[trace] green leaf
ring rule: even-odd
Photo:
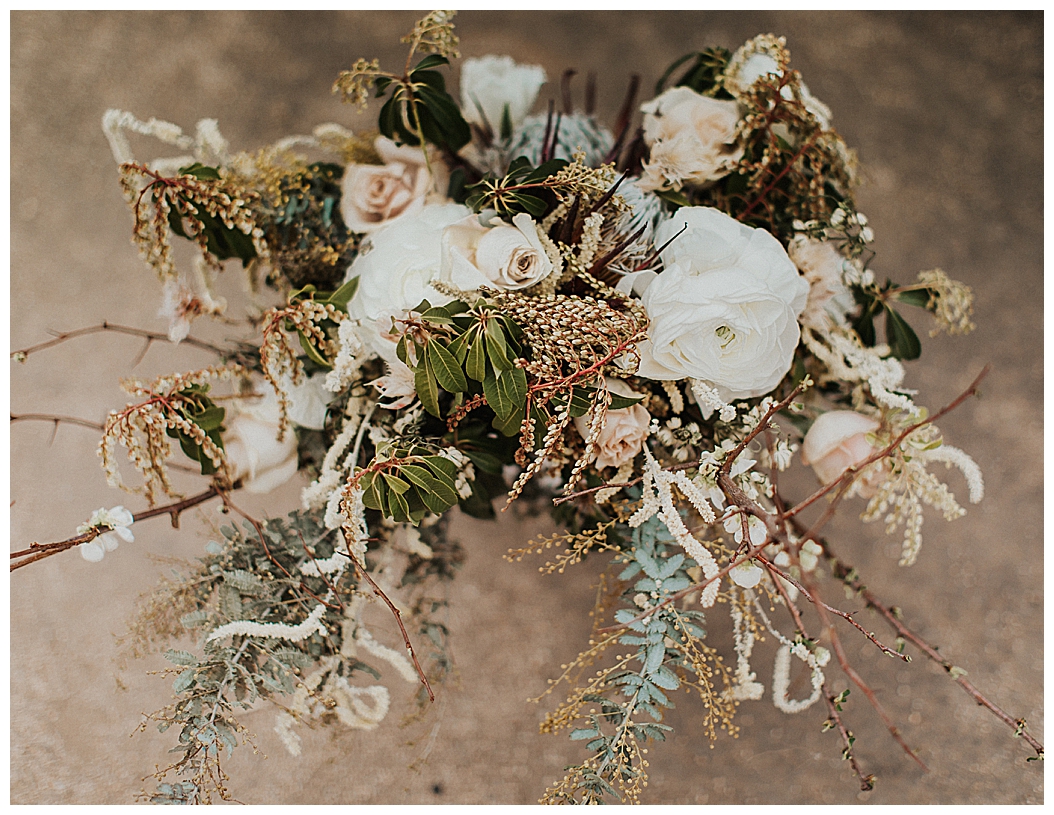
[[[388,472],[382,472],[381,474],[388,488],[392,491],[400,495],[406,493],[410,488],[410,484],[396,476]]]
[[[869,309],[865,308],[861,315],[852,321],[852,326],[859,336],[864,346],[873,347],[876,343],[876,333],[873,320],[873,314]]]
[[[520,208],[532,216],[532,218],[538,219],[544,216],[548,208],[547,203],[539,197],[523,193],[515,193],[510,196]]]
[[[448,392],[453,394],[462,393],[468,390],[467,380],[457,360],[442,343],[434,339],[425,346],[425,357],[428,364],[432,367],[439,385]]]
[[[357,291],[359,284],[359,277],[357,276],[347,281],[329,296],[325,302],[330,303],[346,312],[347,310],[347,305],[354,296]]]
[[[886,304],[885,308],[887,317],[886,326],[887,341],[890,347],[891,354],[901,360],[915,360],[921,355],[921,344],[916,334],[909,324],[893,309]]]
[[[510,437],[517,435],[521,429],[522,421],[522,415],[518,411],[514,411],[506,417],[499,417],[496,415],[492,423],[493,428],[500,432],[503,436]]]
[[[522,368],[514,367],[508,370],[500,372],[497,377],[497,385],[502,394],[503,400],[514,405],[509,413],[518,413],[526,406],[527,388],[526,374]]]
[[[447,347],[447,348],[457,361],[459,366],[464,366],[469,349],[469,336],[467,332],[457,336]]]
[[[407,501],[400,493],[392,491],[388,495],[388,499],[390,511],[389,517],[398,522],[408,522],[411,520],[410,515],[410,509]]]
[[[304,333],[298,329],[297,332],[301,346],[307,355],[312,361],[321,366],[328,369],[334,367],[326,358],[322,356],[312,343],[308,339]]]
[[[440,66],[449,65],[449,60],[441,55],[435,54],[431,54],[423,58],[414,68],[410,73],[412,78],[417,72],[434,68]]]
[[[174,664],[183,666],[196,665],[198,661],[194,655],[184,650],[180,650],[168,649],[163,655],[163,657]]]
[[[485,325],[485,331],[488,342],[486,346],[487,354],[495,371],[501,371],[514,367],[514,363],[510,358],[507,340],[500,324],[496,319],[488,319]]]
[[[458,495],[450,483],[434,476],[426,467],[418,465],[408,464],[400,467],[400,474],[409,481],[422,490],[424,495],[432,495],[445,502],[447,507],[452,506],[458,502]]]
[[[896,296],[897,300],[917,307],[926,308],[931,298],[931,291],[928,289],[915,289],[899,292]]]
[[[191,417],[191,420],[205,431],[215,430],[221,428],[225,415],[225,409],[210,403],[203,411]]]
[[[501,474],[503,469],[503,462],[497,457],[490,453],[480,450],[462,450],[465,454],[472,462],[476,468],[484,472],[495,474]],[[518,430],[519,417],[517,417],[517,428]]]
[[[183,167],[178,170],[178,175],[190,175],[200,180],[220,180],[221,178],[217,168],[204,165],[199,162],[194,162],[193,164]]]
[[[436,417],[441,417],[438,400],[439,388],[436,378],[429,363],[429,358],[426,351],[424,359],[415,372],[415,388],[423,406],[427,412]]]
[[[615,410],[624,409],[640,403],[644,400],[645,396],[633,397],[627,397],[611,392],[610,396],[611,400],[609,406],[609,410]]]
[[[172,688],[174,694],[179,694],[190,688],[194,684],[196,675],[196,669],[192,668],[188,668],[177,676]]]
[[[487,374],[485,335],[481,332],[476,332],[476,338],[469,347],[465,359],[465,372],[471,379],[482,383]]]

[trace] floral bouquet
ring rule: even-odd
[[[544,803],[638,802],[648,777],[648,743],[666,741],[675,693],[695,692],[703,705],[691,736],[711,741],[738,733],[737,709],[766,696],[787,714],[814,708],[862,790],[874,786],[844,715],[851,694],[874,708],[905,755],[922,764],[850,657],[853,639],[905,663],[911,649],[939,663],[960,686],[1042,755],[1042,746],[872,592],[845,554],[824,536],[827,523],[851,498],[863,499],[863,519],[898,537],[903,567],[917,560],[927,505],[951,522],[965,511],[941,475],[956,467],[970,504],[984,497],[981,471],[966,452],[946,442],[936,422],[976,392],[984,371],[949,406],[929,412],[904,385],[904,362],[919,358],[922,343],[903,313],[928,311],[933,333],[971,330],[972,291],[935,268],[898,283],[875,274],[869,221],[855,206],[858,162],[774,35],[757,36],[733,52],[714,47],[675,59],[650,95],[632,81],[616,122],[597,121],[592,79],[578,108],[570,71],[560,81],[561,102],[535,113],[545,71],[498,55],[462,61],[457,97],[446,89],[452,59],[459,57],[452,12],[433,12],[406,37],[407,61],[396,68],[361,58],[336,79],[334,90],[362,109],[376,99],[376,122],[354,132],[334,123],[251,152],[233,152],[213,119],[200,121],[193,136],[169,123],[111,109],[102,121],[134,220],[133,241],[159,278],[169,340],[214,352],[214,365],[124,385],[133,401],[108,415],[98,450],[109,484],[144,496],[151,509],[100,508],[67,540],[14,552],[12,570],[72,548],[96,562],[139,533],[139,522],[215,500],[228,515],[198,558],[143,600],[130,634],[133,651],[163,650],[174,699],[142,722],[175,733],[174,761],[157,769],[149,801],[201,803],[230,796],[223,764],[249,735],[239,716],[271,701],[274,729],[294,756],[306,726],[375,730],[388,718],[394,680],[412,684],[423,717],[453,672],[442,585],[455,577],[464,552],[448,527],[452,510],[485,519],[509,507],[548,513],[559,530],[509,550],[509,561],[544,554],[543,572],[562,572],[586,559],[606,562],[596,593],[590,637],[544,693],[555,701],[540,728],[580,743],[583,756],[541,794]],[[242,509],[238,491],[269,493],[302,471],[307,477],[300,506],[258,517]],[[189,336],[202,317],[251,327],[245,338],[218,346]],[[148,134],[187,153],[174,159],[137,161],[127,134]],[[239,266],[249,286],[240,324],[215,285]],[[871,632],[837,603],[845,596],[878,612],[890,633]],[[169,471],[192,466],[206,481],[194,495],[178,493]],[[804,499],[788,499],[796,459],[816,474]],[[764,639],[776,645],[773,666],[758,664],[753,647]],[[181,264],[180,240],[196,250]]]

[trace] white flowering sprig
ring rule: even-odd
[[[225,473],[227,464],[219,432],[225,412],[208,397],[210,379],[221,382],[244,376],[246,372],[242,366],[232,363],[225,366],[211,366],[194,372],[160,377],[149,385],[133,378],[122,383],[128,392],[146,399],[110,413],[105,424],[98,451],[109,484],[134,492],[142,491],[152,505],[159,491],[170,496],[173,492],[165,462],[171,455],[170,436],[179,438],[185,451],[195,453],[204,474]],[[118,445],[127,449],[129,460],[144,478],[143,488],[128,488],[120,478],[115,452]]]
[[[129,528],[134,520],[133,514],[122,506],[118,505],[110,509],[101,508],[92,513],[88,521],[77,527],[77,534],[83,535],[93,531],[98,533],[94,540],[90,540],[79,547],[82,557],[89,562],[98,562],[102,560],[106,552],[115,550],[121,541],[130,543],[134,541],[134,536]]]

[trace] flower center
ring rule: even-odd
[[[726,325],[721,325],[715,330],[715,334],[718,338],[721,345],[722,350],[724,350],[735,340],[736,336],[732,329]]]

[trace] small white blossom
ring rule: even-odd
[[[92,513],[88,521],[77,528],[77,534],[85,534],[94,529],[110,529],[87,543],[83,544],[79,547],[82,557],[89,562],[98,562],[102,560],[106,552],[115,550],[122,540],[129,543],[134,541],[134,536],[129,528],[135,520],[131,512],[119,505],[109,509],[101,508]]]

